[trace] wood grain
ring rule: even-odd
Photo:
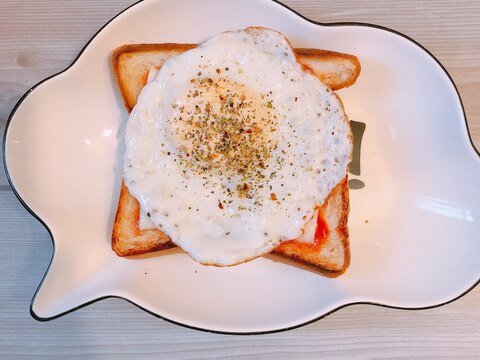
[[[480,359],[480,288],[475,289],[459,300],[439,308],[420,311],[404,311],[365,305],[352,306],[341,310],[320,321],[288,332],[257,336],[227,336],[191,330],[153,317],[123,300],[109,298],[51,322],[41,323],[32,319],[28,312],[30,300],[49,263],[53,246],[48,233],[20,204],[10,189],[3,170],[0,174],[0,295],[0,359],[44,358],[53,359],[99,358],[106,359],[146,358],[189,359],[224,358],[253,359],[317,359],[321,358],[352,359]],[[2,0],[0,4],[0,126],[2,133],[9,114],[18,100],[27,89],[42,79],[67,67],[94,33],[107,21],[134,1],[130,0],[82,1],[55,0],[45,1],[20,1]],[[480,4],[478,0],[451,1],[399,1],[371,0],[367,2],[348,0],[337,2],[318,0],[290,0],[284,2],[303,15],[319,22],[353,21],[373,23],[393,28],[417,40],[436,56],[451,74],[462,96],[473,141],[480,149],[480,103],[477,99],[480,89]]]

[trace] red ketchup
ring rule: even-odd
[[[322,245],[325,241],[329,233],[329,230],[328,225],[325,221],[323,214],[320,210],[317,219],[317,226],[315,232],[315,242],[314,240],[315,247],[318,247]]]
[[[289,240],[279,246],[281,246],[284,244],[288,246],[293,246],[297,248],[303,252],[314,252],[320,249],[323,245],[330,231],[328,225],[325,221],[323,215],[322,209],[319,209],[314,239],[314,243],[309,243],[296,240]]]

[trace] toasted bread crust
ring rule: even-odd
[[[335,52],[327,50],[307,48],[296,48],[295,51],[298,61],[303,64],[306,64],[321,81],[330,86],[332,90],[337,90],[348,87],[354,84],[359,76],[361,71],[361,64],[357,57],[353,55]],[[341,68],[333,71],[328,71],[325,67],[321,67],[320,64],[332,64],[330,63],[342,64]]]

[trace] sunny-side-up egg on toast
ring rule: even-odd
[[[314,220],[315,210],[322,205],[332,189],[345,177],[352,150],[351,130],[340,100],[326,85],[299,64],[289,43],[283,35],[275,31],[262,28],[249,28],[241,31],[221,33],[197,47],[168,60],[156,75],[143,89],[127,123],[124,165],[124,181],[130,192],[139,201],[142,213],[194,259],[203,264],[222,266],[239,264],[267,253],[284,241],[297,238],[303,233],[307,223]]]

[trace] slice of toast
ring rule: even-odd
[[[346,270],[350,261],[350,254],[347,223],[349,207],[348,186],[346,177],[332,191],[319,211],[320,221],[326,225],[326,235],[315,245],[296,240],[286,242],[277,247],[272,253],[312,267],[318,272],[331,277],[338,276]],[[136,103],[139,93],[146,83],[151,68],[159,68],[171,57],[197,46],[192,44],[137,44],[123,46],[115,50],[112,56],[113,65],[118,85],[127,110],[131,111]],[[141,230],[139,226],[140,208],[138,201],[130,194],[127,187],[122,183],[118,207],[112,235],[112,248],[120,256],[138,255],[168,248],[175,246],[163,232],[157,229]],[[355,56],[316,49],[295,49],[298,61],[333,89],[339,89],[354,84],[360,72],[360,63]]]

